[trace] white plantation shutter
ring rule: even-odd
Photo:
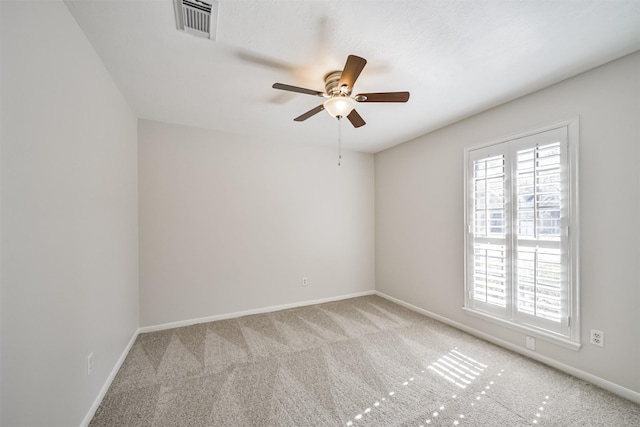
[[[567,128],[563,127],[518,139],[510,144],[513,157],[512,169],[514,202],[512,206],[515,221],[513,238],[514,244],[514,318],[523,323],[539,326],[547,330],[563,334],[568,334],[569,302],[567,298],[569,283],[566,269],[567,259],[567,238],[566,229],[568,211],[564,206],[568,200],[568,183]]]
[[[529,328],[576,340],[576,334],[571,332],[570,318],[576,311],[572,305],[576,299],[575,292],[576,287],[572,284],[570,246],[568,231],[571,217],[571,164],[568,147],[568,126],[563,126],[481,148],[466,150],[466,215],[468,231],[466,239],[466,285],[465,308]]]
[[[508,288],[507,253],[507,218],[508,214],[506,199],[507,186],[506,173],[506,160],[504,154],[495,155],[493,150],[476,154],[484,156],[474,160],[472,164],[472,197],[473,261],[473,298],[477,305],[483,305],[485,310],[495,312],[503,312],[506,307],[510,293]]]

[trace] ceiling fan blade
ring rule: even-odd
[[[272,58],[247,51],[237,51],[236,55],[239,59],[255,64],[270,68],[284,71],[289,72],[296,72],[297,70],[295,66],[277,60]]]
[[[366,124],[366,123],[361,116],[357,113],[355,109],[351,111],[351,112],[347,117],[354,127],[357,128],[362,126]]]
[[[410,96],[410,92],[388,92],[384,93],[364,93],[356,95],[354,99],[359,102],[407,102]]]
[[[274,83],[271,88],[277,89],[294,92],[306,94],[323,97],[325,93],[309,89],[293,86],[280,83]]]
[[[297,122],[303,121],[324,110],[324,106],[325,105],[321,104],[320,105],[294,119],[294,121],[299,121]]]
[[[341,87],[345,85],[349,88],[349,91],[351,91],[356,81],[367,62],[365,59],[354,55],[349,55],[345,64],[345,66],[342,72],[339,85]]]

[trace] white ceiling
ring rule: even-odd
[[[342,124],[343,147],[366,152],[377,152],[640,49],[640,0],[600,1],[575,0],[536,1],[490,0],[401,1],[273,0],[220,0],[217,41],[205,40],[177,31],[172,0],[65,1],[138,117],[229,132],[260,136],[263,141],[287,141],[336,146],[339,124],[324,111],[299,124],[292,119],[322,103],[322,98],[274,90],[271,85],[277,82],[323,91],[323,76],[329,71],[342,69],[348,54],[355,54],[369,61],[356,83],[354,92],[411,91],[411,98],[407,104],[377,103],[357,104],[357,110],[368,124],[355,130],[346,119]]]

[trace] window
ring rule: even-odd
[[[559,343],[574,349],[579,349],[577,254],[577,164],[578,124],[577,120],[514,137],[484,146],[465,149],[465,206],[467,231],[465,241],[465,310],[503,324]]]

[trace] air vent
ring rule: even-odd
[[[177,29],[196,36],[216,40],[218,9],[218,1],[214,0],[209,0],[206,2],[199,0],[174,0]]]

